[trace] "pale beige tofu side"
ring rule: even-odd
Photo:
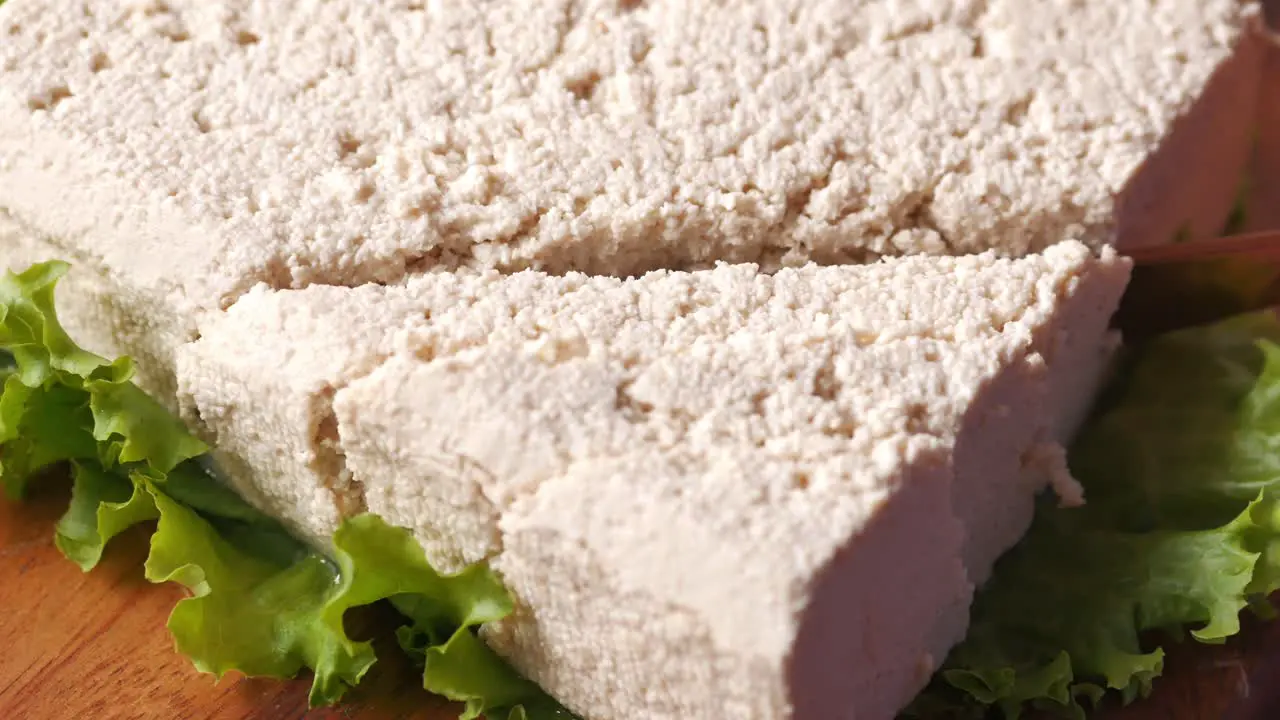
[[[822,286],[782,273],[755,315],[735,324],[745,309],[724,301],[708,307],[695,337],[636,320],[591,330],[593,304],[585,287],[574,294],[583,310],[543,324],[541,337],[501,340],[441,358],[431,325],[411,334],[418,342],[336,395],[335,407],[349,467],[364,489],[369,509],[414,530],[435,562],[447,567],[489,558],[521,601],[521,614],[485,634],[516,666],[587,717],[707,718],[728,707],[735,718],[890,717],[918,691],[964,627],[949,610],[962,602],[943,582],[910,573],[959,561],[967,586],[984,580],[992,562],[1026,530],[1035,494],[1066,467],[1047,449],[1060,448],[1055,372],[1081,379],[1069,362],[1106,354],[1105,326],[1127,278],[1123,263],[1092,260],[1082,247],[1062,246],[1031,262],[994,264],[1005,276],[976,278],[978,263],[898,262],[864,268],[859,283],[845,285],[858,304],[807,295]],[[942,494],[926,500],[903,480],[918,472],[907,446],[927,438],[942,458]],[[938,556],[935,538],[911,537],[940,522],[911,515],[940,501],[964,533],[965,543]],[[886,495],[871,514],[844,513],[853,495],[910,487]],[[887,609],[897,606],[913,624],[899,626]],[[894,279],[872,289],[876,268]],[[821,317],[850,319],[823,331]],[[456,533],[459,517],[476,524]]]
[[[900,436],[837,455],[791,458],[750,446],[723,446],[710,453],[648,452],[578,461],[502,516],[503,548],[493,563],[522,602],[518,614],[485,633],[487,641],[590,718],[654,718],[727,717],[764,720],[835,717],[890,718],[915,695],[966,627],[971,588],[955,550],[962,531],[947,507],[950,472],[946,444],[927,436]]]
[[[177,350],[178,404],[184,417],[210,443],[214,460],[222,475],[245,497],[323,548],[342,517],[364,510],[363,493],[351,485],[331,408],[332,395],[350,379],[371,371],[389,354],[396,327],[424,309],[415,299],[375,286],[352,288],[319,286],[307,289],[307,303],[287,303],[288,296],[259,286],[226,312],[209,318],[199,339]]]

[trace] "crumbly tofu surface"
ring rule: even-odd
[[[255,290],[201,326],[201,338],[179,351],[180,399],[206,429],[245,494],[315,538],[326,538],[343,515],[366,509],[415,532],[434,564],[445,571],[489,559],[519,600],[517,616],[486,631],[490,642],[532,678],[589,719],[713,717],[723,707],[742,718],[891,717],[919,688],[966,626],[969,593],[1027,527],[1035,494],[1065,471],[1055,450],[1070,428],[1063,425],[1105,365],[1107,321],[1127,280],[1127,266],[1108,251],[1100,259],[1080,243],[1065,243],[1026,259],[914,257],[867,265],[789,269],[770,275],[744,264],[693,272],[654,272],[632,280],[537,273],[435,273],[392,288]]]
[[[1254,9],[1238,0],[1130,0],[1028,3],[1021,0],[736,0],[714,3],[673,0],[497,0],[469,3],[344,0],[10,0],[0,16],[0,207],[134,291],[188,316],[197,308],[223,307],[259,281],[277,288],[393,282],[428,267],[527,268],[626,276],[650,270],[707,267],[718,261],[781,265],[863,262],[886,254],[999,252],[1024,255],[1070,235],[1092,244],[1165,241],[1186,223],[1198,232],[1225,216],[1247,153],[1261,55],[1247,28]],[[1191,174],[1198,194],[1196,202],[1164,202]],[[1197,112],[1197,100],[1213,92],[1216,103]]]

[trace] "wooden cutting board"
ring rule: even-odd
[[[52,525],[67,505],[66,487],[40,492],[21,506],[0,499],[0,652],[0,720],[166,720],[194,718],[213,720],[444,720],[456,718],[458,710],[421,690],[419,679],[394,648],[380,648],[380,663],[341,709],[307,710],[308,677],[282,682],[227,677],[220,683],[199,673],[175,651],[163,624],[181,592],[174,585],[154,586],[142,579],[147,537],[140,527],[112,541],[99,568],[86,575],[59,554],[52,542]],[[1280,621],[1268,624],[1253,622],[1237,641],[1217,648],[1189,643],[1174,649],[1153,698],[1126,708],[1107,708],[1094,720],[1270,720],[1280,717]],[[1272,133],[1259,149],[1251,220],[1255,228],[1280,227],[1280,133]],[[1277,91],[1266,96],[1263,117],[1280,124],[1280,51],[1271,57]],[[378,628],[378,617],[366,621]]]
[[[19,720],[170,720],[192,718],[215,720],[336,720],[343,717],[361,720],[443,720],[457,718],[457,710],[422,690],[418,679],[395,648],[379,648],[380,663],[343,709],[307,711],[308,678],[285,682],[227,677],[216,685],[212,676],[199,674],[175,649],[164,626],[169,613],[182,595],[177,585],[151,585],[142,576],[150,528],[137,527],[111,542],[99,567],[87,574],[61,556],[52,541],[52,526],[67,505],[69,491],[66,485],[37,492],[20,506],[0,499],[0,641],[0,718]]]

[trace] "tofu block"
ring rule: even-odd
[[[533,679],[587,718],[792,717],[889,718],[916,693],[965,628],[972,589],[1027,528],[1035,495],[1052,483],[1074,501],[1060,450],[1114,347],[1106,326],[1127,281],[1128,266],[1114,254],[1069,241],[1027,258],[917,256],[863,265],[786,269],[770,275],[749,264],[689,272],[660,271],[631,279],[486,271],[427,274],[393,287],[257,289],[201,325],[201,339],[180,348],[180,402],[207,430],[241,492],[320,543],[343,516],[366,509],[414,532],[436,566],[446,571],[489,559],[519,601],[516,616],[485,631],[489,642]]]
[[[1238,186],[1252,134],[1262,57],[1251,4],[1230,0],[1117,0],[1095,3],[941,0],[690,2],[686,0],[491,2],[194,0],[12,0],[0,10],[0,207],[52,256],[73,258],[98,296],[65,295],[64,315],[74,324],[117,328],[97,349],[142,357],[145,382],[171,399],[175,348],[196,336],[201,314],[222,311],[252,287],[388,284],[437,268],[567,271],[626,277],[657,269],[705,269],[720,261],[777,267],[860,262],[906,254],[1027,253],[1072,236],[1093,247],[1166,242],[1184,229],[1195,238],[1218,231]]]

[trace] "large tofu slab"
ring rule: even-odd
[[[0,202],[44,256],[71,257],[102,300],[66,296],[65,316],[146,330],[102,339],[97,351],[143,355],[147,385],[163,397],[173,394],[172,350],[197,335],[198,315],[226,307],[252,286],[390,283],[435,267],[524,268],[616,275],[750,260],[768,269],[805,262],[844,263],[912,253],[1028,252],[1073,235],[1092,245],[1162,243],[1185,227],[1195,237],[1217,231],[1239,182],[1252,128],[1260,53],[1248,26],[1253,10],[1235,0],[1121,0],[1087,3],[1008,0],[640,2],[443,2],[339,0],[9,0],[0,13]]]
[[[965,628],[971,589],[1028,526],[1033,497],[1050,482],[1071,495],[1059,449],[1109,354],[1106,325],[1127,280],[1127,265],[1073,242],[1024,259],[915,257],[867,265],[789,269],[770,276],[743,264],[693,272],[656,272],[632,280],[533,273],[432,273],[397,287],[256,289],[201,327],[201,339],[180,350],[181,402],[209,431],[225,467],[248,496],[316,538],[325,538],[342,515],[367,509],[413,531],[442,570],[489,558],[518,598],[519,613],[486,633],[489,641],[531,677],[588,718],[831,717],[888,718],[915,693]]]

